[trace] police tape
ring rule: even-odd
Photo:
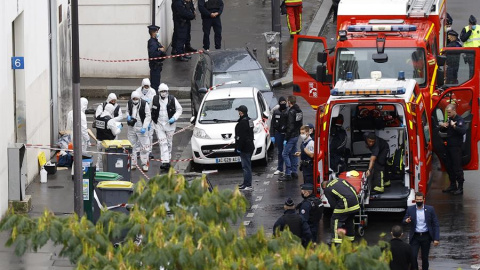
[[[204,51],[200,50],[199,51],[187,53],[172,55],[162,57],[148,58],[127,59],[119,60],[114,60],[96,59],[80,57],[81,60],[99,62],[109,62],[113,63],[126,62],[146,61],[157,60],[172,59],[172,58],[188,56],[198,54],[202,54],[203,52]]]

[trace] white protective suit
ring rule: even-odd
[[[90,139],[88,133],[87,119],[85,113],[86,110],[88,106],[88,101],[87,99],[82,97],[80,101],[81,103],[81,125],[82,149],[82,153],[87,152],[87,148],[90,143]],[[73,110],[72,110],[68,113],[67,118],[67,125],[66,129],[68,130],[71,135],[71,139],[73,140]]]
[[[150,151],[151,145],[148,134],[148,128],[150,124],[151,120],[151,112],[150,107],[147,102],[145,105],[145,118],[143,124],[139,113],[141,103],[140,101],[136,104],[132,104],[132,109],[131,113],[128,109],[128,103],[126,108],[127,116],[127,121],[129,116],[133,119],[137,120],[134,126],[128,126],[128,139],[132,145],[133,149],[132,152],[132,168],[137,167],[137,153],[140,152],[140,158],[142,165],[148,167],[149,163],[148,155]],[[138,92],[134,91],[131,95],[131,99],[135,98],[142,99]],[[146,131],[142,134],[141,132],[142,128]]]
[[[155,89],[151,88],[151,84],[149,79],[145,77],[142,81],[142,86],[136,89],[135,91],[139,93],[142,100],[145,100],[148,104],[150,108],[152,108],[152,104],[153,98],[156,94],[156,93]],[[154,129],[150,124],[148,131],[148,132],[150,143],[153,143],[153,139]],[[152,150],[151,148],[150,151]]]
[[[115,106],[109,103],[105,106],[105,110],[98,116],[103,117],[108,116],[112,118],[107,122],[107,129],[109,129],[115,137],[116,140],[119,133],[120,134],[122,127],[121,123],[116,121],[113,117],[114,109],[115,111]],[[103,152],[102,141],[97,141],[97,150],[98,152],[96,166],[99,170],[103,170],[103,166],[102,155],[100,152]]]
[[[113,100],[115,101],[114,108],[114,110],[119,106],[117,102],[117,96],[114,94],[116,93],[110,93],[107,98],[106,103],[109,104]],[[120,109],[119,107],[118,116],[114,117],[114,119],[115,121],[120,123],[124,118],[121,107]],[[102,102],[97,108],[95,114],[95,118],[96,118],[101,115],[101,113],[104,111],[103,104]]]
[[[168,92],[168,86],[163,83],[159,85],[159,96],[160,94],[159,102],[160,106],[159,110],[159,114],[156,125],[154,122],[154,127],[157,133],[159,141],[161,156],[161,163],[170,163],[171,158],[172,146],[173,135],[176,129],[176,122],[182,114],[182,108],[177,99],[175,97],[175,107],[176,113],[170,118],[173,118],[175,122],[169,124],[168,112],[167,114]],[[162,91],[167,91],[165,96],[165,93],[160,93]]]

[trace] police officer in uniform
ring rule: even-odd
[[[306,247],[311,240],[312,236],[309,225],[299,214],[295,212],[295,206],[294,201],[289,197],[285,202],[284,207],[284,211],[285,209],[284,215],[279,218],[275,223],[273,227],[273,235],[277,235],[279,231],[284,231],[288,227],[292,234],[298,236],[302,241],[302,245]]]
[[[353,186],[345,180],[336,178],[330,181],[326,181],[322,183],[325,195],[330,205],[334,210],[331,219],[331,227],[333,230],[332,242],[338,244],[342,244],[342,238],[339,234],[339,230],[345,231],[345,238],[350,241],[353,241],[355,233],[354,228],[354,219],[360,208],[357,195]]]
[[[450,192],[456,195],[462,195],[463,191],[464,175],[462,165],[462,147],[467,128],[464,122],[464,119],[456,113],[456,108],[454,104],[449,104],[446,108],[448,118],[446,122],[440,124],[443,130],[448,134],[445,142],[446,146],[446,158],[445,162],[450,182],[450,186],[442,192]]]
[[[223,0],[198,0],[198,7],[201,14],[202,20],[202,29],[204,34],[203,39],[203,48],[208,51],[210,47],[210,33],[212,26],[214,33],[214,39],[215,49],[221,49],[222,33],[222,28],[220,16],[223,12],[224,5]]]
[[[330,142],[330,167],[335,173],[340,173],[346,169],[345,159],[345,155],[347,140],[347,135],[345,130],[342,126],[344,121],[343,115],[339,114],[336,118],[333,119],[333,125],[331,128],[329,144]]]
[[[254,139],[253,128],[254,126],[253,121],[248,115],[248,108],[244,105],[240,105],[236,110],[238,111],[239,117],[238,121],[235,127],[235,151],[240,155],[243,174],[244,179],[242,184],[239,185],[239,190],[253,190],[252,183],[252,178],[251,159],[253,152],[255,148],[254,143]]]
[[[166,50],[162,44],[158,41],[160,27],[153,25],[148,26],[150,37],[147,44],[149,58],[153,58],[162,57],[166,56]],[[149,60],[150,74],[151,87],[157,91],[158,91],[158,87],[160,83],[161,78],[161,74],[163,63],[163,59],[158,59],[154,60]]]
[[[464,48],[465,47],[479,47],[480,45],[480,25],[477,25],[477,21],[475,17],[472,15],[470,15],[469,20],[469,25],[465,26],[462,30],[460,34],[460,39],[463,43]],[[474,62],[473,55],[469,54],[468,53],[466,60],[465,60],[469,65],[470,78],[473,77],[474,67]]]
[[[184,51],[187,53],[194,52],[198,51],[192,47],[191,44],[191,20],[186,20],[186,24],[188,27],[187,33],[188,33],[184,48]],[[175,27],[174,29],[172,39],[172,45],[171,43],[172,49],[172,55],[176,55],[177,54],[176,49],[176,39],[177,41]],[[195,7],[193,1],[189,0],[191,1],[186,1],[186,4],[189,10],[194,14],[194,20],[193,18],[194,21],[196,16]],[[172,3],[172,13],[173,11],[173,1]]]
[[[446,83],[449,84],[458,84],[458,73],[460,57],[458,54],[452,54],[447,57],[447,63],[446,61],[447,66],[446,75]],[[454,30],[450,30],[447,32],[448,44],[447,42],[447,47],[462,47],[462,45],[459,41],[458,38],[459,34]]]
[[[174,40],[176,54],[185,54],[185,45],[189,35],[189,31],[191,27],[191,22],[189,22],[195,18],[195,16],[190,7],[187,3],[192,1],[190,0],[174,0],[172,3],[173,19],[174,23],[175,41]],[[187,62],[192,56],[181,56],[176,58],[178,62],[179,61]]]
[[[390,180],[384,182],[384,173],[388,155],[389,153],[389,146],[387,142],[383,139],[376,136],[375,133],[372,132],[367,134],[365,140],[367,148],[372,152],[368,168],[366,175],[369,180],[372,184],[372,188],[371,193],[373,194],[380,193],[384,193],[384,186],[390,186]]]
[[[310,135],[310,129],[308,125],[301,127],[300,132],[300,136],[302,141],[301,144],[301,149],[300,156],[301,160],[300,164],[300,168],[303,174],[304,183],[309,183],[313,184],[313,166],[314,146],[314,142]]]
[[[287,122],[287,101],[282,95],[279,99],[278,107],[273,112],[270,130],[271,139],[272,143],[274,143],[278,153],[278,162],[277,169],[274,173],[274,175],[284,174],[283,173],[284,162],[282,154],[283,150],[283,141],[284,141]]]
[[[312,236],[312,241],[318,244],[318,235],[317,237],[318,232],[319,222],[321,220],[323,212],[323,205],[320,199],[314,195],[313,190],[314,186],[310,183],[306,183],[301,186],[301,195],[304,200],[296,207],[299,211],[300,216],[308,223]]]

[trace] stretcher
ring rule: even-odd
[[[340,173],[337,177],[345,180],[353,186],[357,195],[360,207],[359,211],[357,215],[355,215],[354,225],[356,226],[356,231],[359,236],[363,236],[368,223],[368,217],[365,211],[365,205],[368,204],[368,189],[367,178],[364,172],[360,173],[356,171],[351,171],[345,172]]]

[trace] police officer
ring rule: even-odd
[[[282,95],[279,99],[278,107],[273,111],[272,122],[271,120],[270,134],[272,143],[274,143],[278,153],[278,162],[277,169],[274,173],[274,175],[284,174],[283,173],[284,162],[282,154],[283,150],[283,142],[285,138],[286,127],[287,123],[287,103],[285,98]]]
[[[462,147],[464,140],[464,136],[466,133],[466,126],[463,118],[456,113],[456,108],[454,104],[449,104],[446,108],[448,118],[446,122],[439,124],[447,133],[446,144],[446,158],[445,162],[450,182],[450,186],[442,192],[450,192],[456,195],[462,195],[463,191],[464,175],[462,165]]]
[[[166,50],[162,44],[158,41],[160,27],[153,25],[148,26],[150,37],[147,44],[149,58],[153,58],[162,57],[166,56]],[[160,83],[161,78],[161,74],[163,63],[163,59],[158,59],[154,60],[149,60],[150,74],[151,87],[157,91]]]
[[[196,17],[187,3],[192,1],[190,0],[174,0],[172,3],[173,18],[174,26],[175,38],[175,42],[174,40],[176,54],[185,54],[185,45],[189,35],[189,30],[191,27],[190,21]],[[176,58],[178,62],[179,61],[187,62],[192,56],[181,56]]]
[[[115,107],[110,103],[105,106],[104,111],[95,119],[96,125],[97,148],[98,152],[102,152],[102,140],[115,140],[118,134],[120,133],[123,126],[113,118]],[[97,159],[96,165],[99,170],[102,170],[103,166],[102,158],[101,154],[98,154]]]
[[[253,131],[253,121],[248,115],[248,109],[244,104],[235,109],[238,111],[239,117],[238,121],[235,127],[235,151],[240,155],[243,174],[244,179],[242,184],[239,185],[239,190],[253,190],[252,183],[252,179],[251,158],[255,147],[253,142],[254,138]]]
[[[187,20],[186,24],[188,27],[187,33],[188,33],[184,48],[185,52],[187,53],[192,52],[196,52],[197,50],[192,47],[191,44],[191,20]],[[176,49],[176,40],[177,40],[176,36],[175,27],[174,29],[172,39],[172,45],[171,43],[172,49],[172,55],[176,55],[177,54]],[[191,1],[186,1],[186,5],[191,11],[194,15],[194,20],[193,18],[194,21],[196,16],[195,7],[193,1],[189,0]],[[172,3],[172,13],[173,11],[173,1]]]
[[[138,92],[133,91],[131,95],[131,99],[128,101],[126,110],[127,112],[127,119],[128,131],[127,136],[133,147],[132,154],[132,162],[131,166],[134,170],[137,166],[137,153],[140,152],[140,157],[142,164],[142,171],[148,171],[149,165],[148,155],[150,151],[151,143],[147,131],[151,121],[151,113],[150,108],[147,102],[143,100]]]
[[[326,197],[333,211],[331,219],[331,227],[333,230],[332,242],[338,244],[342,244],[342,238],[339,234],[340,231],[345,231],[346,239],[353,242],[355,233],[354,228],[354,219],[360,208],[357,195],[353,186],[345,180],[336,178],[329,181],[323,181],[322,186]]]
[[[299,211],[300,216],[308,223],[312,236],[312,241],[318,243],[318,240],[317,236],[318,232],[319,222],[322,217],[323,211],[323,205],[320,199],[314,195],[313,190],[314,186],[310,183],[306,183],[301,186],[301,193],[303,200],[297,207]]]
[[[222,33],[222,28],[220,16],[223,12],[224,5],[223,0],[198,0],[198,7],[201,14],[202,20],[202,29],[204,34],[203,39],[203,48],[208,51],[210,47],[210,33],[212,26],[214,33],[214,39],[215,49],[221,49]]]
[[[338,116],[334,118],[332,122],[333,124],[331,128],[329,144],[330,144],[330,167],[335,173],[340,173],[346,169],[345,159],[345,155],[347,140],[347,135],[345,130],[342,126],[344,121],[343,115],[339,114]]]
[[[303,124],[303,113],[302,111],[296,102],[296,96],[289,96],[287,99],[287,106],[289,107],[287,113],[287,125],[284,142],[283,157],[286,167],[285,174],[277,179],[280,181],[288,181],[298,177],[297,171],[298,167],[298,157],[294,155],[297,151],[298,138],[300,134],[300,128]]]
[[[180,117],[182,113],[182,108],[177,99],[168,93],[169,88],[166,84],[162,83],[159,88],[159,95],[154,96],[152,107],[152,119],[154,123],[154,127],[158,136],[161,155],[161,160],[162,164],[160,168],[167,171],[170,167],[173,135],[176,128],[176,122]]]
[[[469,24],[463,28],[460,35],[460,39],[463,43],[463,47],[479,47],[480,45],[480,26],[476,24],[478,23],[477,22],[476,18],[472,15],[470,15],[469,20]],[[467,54],[467,56],[465,60],[469,65],[469,72],[470,78],[473,77],[474,67],[474,60],[473,55],[469,54]]]
[[[460,57],[461,56],[453,54],[448,56],[447,58],[446,83],[449,84],[458,84],[458,73]],[[462,44],[459,42],[458,37],[458,33],[454,30],[449,30],[447,33],[448,42],[447,47],[462,47]]]
[[[390,180],[384,182],[384,173],[388,155],[389,153],[389,146],[387,142],[383,139],[378,137],[372,131],[366,135],[365,141],[367,147],[372,153],[366,175],[372,183],[372,187],[371,194],[384,193],[384,187],[390,185]]]
[[[307,246],[312,239],[312,235],[308,224],[299,214],[295,212],[295,206],[294,201],[289,197],[284,204],[284,215],[279,218],[275,223],[273,227],[273,235],[277,236],[279,231],[284,231],[288,227],[292,234],[300,238],[303,246]]]
[[[313,167],[314,145],[314,141],[310,135],[310,129],[308,125],[302,126],[300,130],[301,146],[300,158],[301,158],[300,166],[303,176],[304,183],[309,183],[313,184]]]

